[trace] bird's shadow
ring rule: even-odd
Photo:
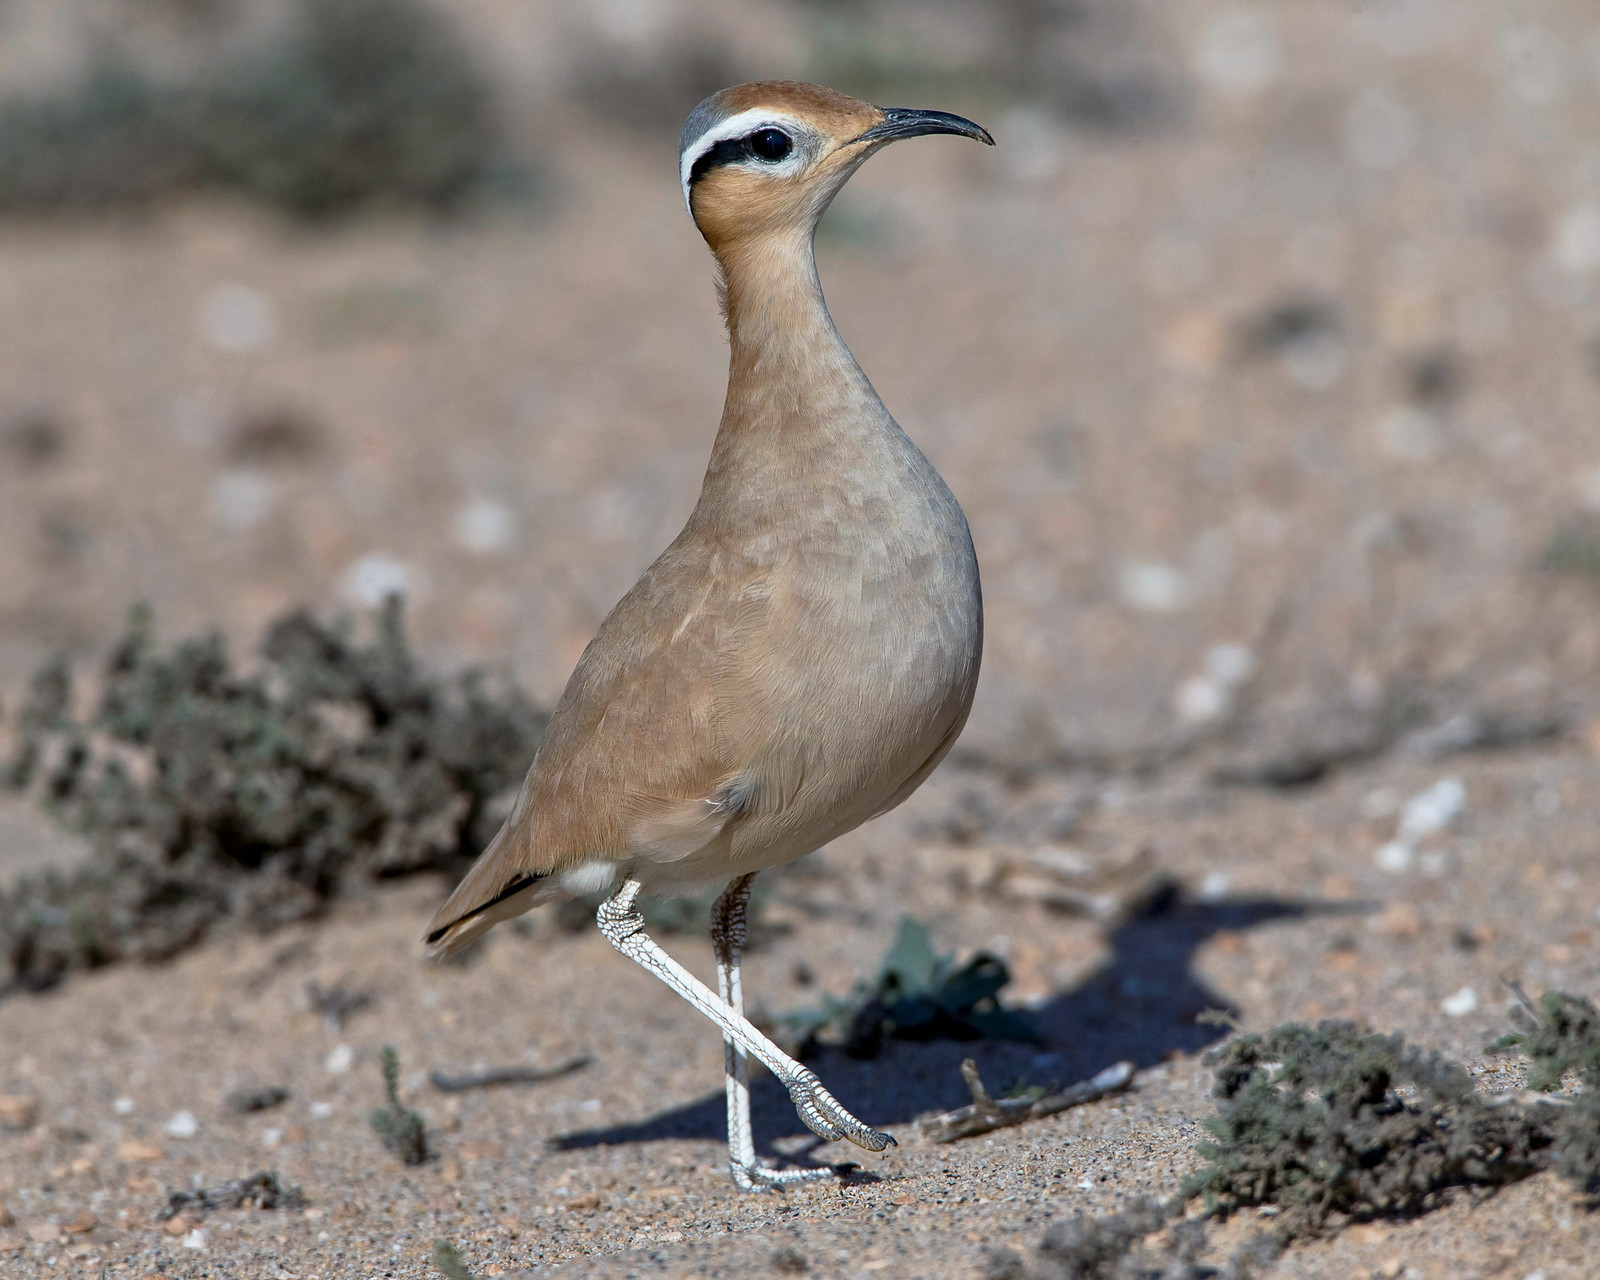
[[[926,1112],[956,1108],[971,1100],[958,1070],[962,1058],[973,1057],[992,1088],[1015,1082],[1068,1084],[1125,1059],[1146,1068],[1176,1053],[1197,1052],[1227,1034],[1221,1027],[1195,1020],[1205,1010],[1235,1012],[1229,998],[1213,990],[1194,972],[1193,959],[1203,942],[1219,933],[1349,909],[1349,905],[1265,898],[1233,898],[1199,901],[1173,895],[1117,926],[1110,934],[1111,956],[1081,983],[1057,994],[1031,1013],[1046,1046],[990,1041],[885,1041],[883,1051],[873,1060],[860,1062],[831,1047],[810,1063],[842,1105],[876,1125],[903,1124]],[[554,1137],[552,1147],[562,1150],[676,1139],[723,1139],[726,1132],[725,1100],[721,1091],[633,1124],[575,1131]],[[757,1147],[770,1153],[780,1140],[787,1155],[797,1153],[794,1135],[806,1135],[781,1084],[764,1072],[750,1082]]]

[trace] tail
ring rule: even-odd
[[[435,914],[424,937],[427,958],[438,962],[457,953],[497,923],[521,914],[542,902],[548,893],[541,893],[541,886],[548,890],[548,876],[523,872],[495,865],[497,860],[490,857],[490,847]]]
[[[548,871],[529,870],[524,829],[528,813],[528,788],[526,784],[504,825],[429,923],[424,939],[428,959],[438,961],[456,954],[495,924],[521,914],[557,894],[557,884]]]

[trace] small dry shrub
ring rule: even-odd
[[[70,666],[59,657],[40,670],[20,719],[20,747],[2,771],[13,788],[30,788],[60,820],[92,841],[92,857],[79,870],[26,877],[0,895],[0,980],[45,987],[66,972],[127,958],[160,959],[184,949],[227,920],[264,928],[313,915],[349,884],[429,870],[459,873],[492,836],[536,750],[546,717],[514,688],[491,688],[480,671],[447,678],[424,671],[407,646],[397,599],[383,610],[373,640],[360,643],[345,624],[326,625],[299,611],[269,628],[256,672],[235,670],[220,635],[182,642],[165,651],[156,644],[149,610],[138,610],[105,664],[98,706],[83,720],[74,715]]]
[[[1479,1095],[1465,1069],[1439,1055],[1407,1047],[1402,1037],[1363,1033],[1349,1023],[1323,1022],[1316,1025],[1289,1024],[1262,1034],[1241,1035],[1206,1056],[1216,1070],[1217,1116],[1206,1122],[1213,1139],[1199,1145],[1207,1164],[1185,1183],[1185,1194],[1203,1196],[1214,1213],[1225,1214],[1245,1206],[1275,1204],[1284,1211],[1278,1228],[1285,1237],[1324,1234],[1348,1220],[1414,1216],[1438,1206],[1450,1187],[1496,1187],[1522,1179],[1545,1165],[1552,1137],[1546,1127],[1521,1107],[1492,1105]]]
[[[1545,992],[1536,1005],[1518,988],[1521,1005],[1512,1012],[1518,1029],[1495,1042],[1491,1049],[1497,1051],[1515,1049],[1530,1059],[1529,1089],[1557,1091],[1568,1076],[1574,1076],[1581,1089],[1569,1106],[1556,1111],[1553,1122],[1556,1171],[1569,1181],[1590,1207],[1600,1207],[1600,1012],[1589,999],[1563,992]]]

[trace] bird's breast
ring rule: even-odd
[[[761,641],[743,649],[765,665],[758,681],[796,731],[811,735],[820,751],[879,753],[889,774],[947,730],[952,720],[965,715],[977,676],[982,624],[978,569],[965,519],[952,493],[920,451],[891,423],[891,432],[852,453],[847,464],[770,477],[763,518],[739,540],[738,555],[762,567],[747,617],[759,618]]]

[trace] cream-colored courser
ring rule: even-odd
[[[730,1161],[735,1180],[747,1190],[834,1174],[831,1167],[772,1170],[756,1158],[751,1138],[745,1057],[755,1055],[786,1085],[802,1119],[817,1134],[881,1152],[893,1139],[864,1125],[742,1016],[738,962],[750,881],[757,872],[794,861],[904,800],[947,754],[968,716],[979,669],[983,625],[978,568],[964,514],[939,474],[891,417],[829,318],[814,263],[813,232],[832,198],[864,159],[889,141],[940,132],[993,141],[973,122],[941,112],[882,109],[815,85],[773,81],[739,86],[711,96],[691,113],[681,138],[681,183],[690,212],[717,259],[731,349],[727,400],[698,503],[684,530],[605,619],[574,670],[508,822],[428,926],[430,955],[448,956],[494,924],[553,898],[621,886],[599,910],[600,928],[618,949],[656,973],[721,1027],[727,1044]],[[712,916],[721,993],[712,993],[647,938],[635,901],[640,890],[731,879]]]

